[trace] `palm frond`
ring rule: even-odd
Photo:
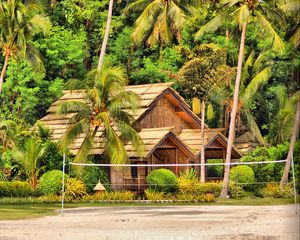
[[[244,111],[244,112],[247,118],[247,121],[250,127],[251,132],[254,134],[258,141],[261,145],[265,145],[265,141],[257,124],[255,120],[249,110],[248,110]]]
[[[90,107],[87,103],[73,100],[74,101],[65,101],[58,105],[57,114],[62,114],[73,113],[81,111],[87,111],[91,108]]]
[[[224,12],[218,15],[206,24],[200,28],[200,30],[196,32],[194,39],[197,41],[200,40],[205,33],[210,33],[215,31],[224,24],[225,20],[226,20],[227,14],[228,13]]]
[[[107,139],[105,147],[107,153],[111,161],[111,163],[116,164],[124,163],[128,162],[128,156],[123,143],[111,125],[110,122],[107,112],[103,112],[98,115],[98,116],[102,121],[103,123],[105,135]]]
[[[232,15],[235,16],[234,23],[238,24],[241,31],[243,24],[247,22],[248,24],[249,18],[251,13],[248,6],[245,4],[242,5],[242,6],[235,11],[234,11]]]
[[[129,14],[129,12],[138,11],[142,11],[154,0],[138,0],[128,5],[124,10],[124,14]]]
[[[143,12],[136,21],[135,23],[135,27],[134,31],[131,36],[132,39],[136,45],[140,44],[146,39],[152,28],[158,16],[162,10],[163,9],[163,5],[161,1],[162,0],[155,0],[148,5]]]
[[[88,119],[82,119],[82,120],[73,124],[68,127],[66,131],[63,135],[59,141],[59,149],[62,149],[60,150],[65,151],[70,144],[74,142],[74,141],[78,136],[80,134],[84,132],[87,137],[90,131],[90,126],[88,121],[86,120]]]
[[[297,49],[299,47],[300,43],[300,26],[298,26],[291,37],[290,37],[289,41],[292,45],[295,48],[293,49]]]
[[[297,0],[289,0],[285,1],[285,3],[279,6],[279,9],[286,13],[299,13],[300,7],[300,2]]]
[[[271,38],[271,39],[273,42],[273,50],[280,54],[284,53],[285,49],[284,43],[283,42],[281,38],[276,32],[270,23],[259,11],[255,11],[257,19],[258,28],[261,29],[262,29],[261,33],[267,37]]]
[[[186,15],[182,9],[175,3],[177,2],[171,1],[168,11],[168,17],[172,23],[173,29],[173,31],[180,32],[184,25],[186,21]],[[178,35],[177,38],[178,40]]]
[[[263,64],[268,58],[269,57],[267,52],[265,50],[263,53],[262,51],[256,59],[253,65],[252,70],[254,74],[257,74],[260,70],[261,69]]]
[[[89,132],[84,139],[74,159],[74,162],[86,163],[87,159],[90,149],[92,149],[94,141],[94,137],[96,137],[90,132]]]
[[[141,138],[134,128],[133,128],[127,123],[123,121],[118,121],[117,126],[118,124],[118,129],[121,131],[122,135],[121,135],[124,140],[131,143],[134,149],[138,154],[141,158],[143,155],[145,150],[145,146],[142,139]]]
[[[243,95],[241,96],[241,100],[244,104],[248,103],[251,98],[255,95],[258,89],[267,83],[270,78],[272,74],[272,70],[271,67],[266,67],[253,78],[248,85],[245,90]]]

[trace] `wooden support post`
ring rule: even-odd
[[[176,163],[177,165],[178,163],[178,155],[177,148],[175,148],[175,155]],[[175,170],[176,175],[178,176],[178,166],[176,165]]]

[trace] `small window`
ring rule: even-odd
[[[137,178],[138,176],[137,167],[135,166],[131,166],[131,177],[133,178]]]

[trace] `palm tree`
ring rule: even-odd
[[[230,121],[228,142],[226,156],[226,163],[222,191],[220,197],[227,198],[229,185],[229,174],[232,148],[235,132],[235,126],[238,104],[238,100],[241,76],[242,74],[242,68],[247,27],[251,20],[255,21],[259,29],[261,29],[261,33],[273,40],[273,49],[281,54],[284,49],[283,42],[270,23],[267,19],[270,15],[272,13],[271,19],[278,15],[272,8],[273,4],[268,1],[252,0],[243,1],[245,0],[228,0],[223,3],[222,12],[200,29],[195,36],[195,40],[199,40],[205,32],[211,32],[222,26],[227,19],[233,17],[233,22],[240,27],[238,28],[242,31],[241,34],[238,62],[233,101]],[[269,15],[265,18],[264,14]]]
[[[51,24],[48,18],[42,14],[42,6],[38,2],[32,1],[28,1],[24,4],[19,0],[0,1],[0,49],[2,50],[4,57],[4,63],[0,77],[0,94],[1,92],[4,78],[10,57],[11,58],[21,59],[26,57],[38,71],[42,69],[41,59],[38,51],[31,43],[33,36],[41,32],[45,33],[50,28]]]
[[[32,188],[36,188],[37,184],[37,181],[41,168],[40,164],[45,151],[45,147],[41,147],[43,146],[34,138],[29,138],[25,141],[24,148],[25,149],[21,149],[17,148],[13,153],[13,157],[17,162],[21,164],[25,171],[25,173],[27,177]]]
[[[106,68],[104,67],[96,78],[93,88],[85,90],[86,102],[70,101],[63,102],[59,107],[58,114],[74,113],[74,115],[70,120],[71,125],[62,137],[60,141],[60,147],[63,151],[74,141],[79,134],[84,134],[85,137],[78,152],[75,157],[74,162],[82,162],[86,161],[89,151],[92,147],[95,138],[98,137],[104,141],[106,153],[109,157],[112,163],[123,163],[129,160],[123,142],[131,141],[134,147],[138,153],[142,154],[144,147],[143,143],[138,134],[132,126],[134,119],[131,114],[138,106],[139,100],[136,94],[125,91],[124,86],[128,83],[121,68]],[[103,127],[103,134],[100,136],[95,136],[99,129]]]
[[[280,188],[283,189],[284,189],[287,184],[288,180],[289,170],[290,172],[291,163],[295,145],[297,134],[299,133],[299,129],[300,111],[300,98],[298,98],[296,114],[295,115],[294,125],[292,131],[292,136],[290,142],[290,146],[284,170],[280,184]]]
[[[174,36],[179,41],[181,37],[181,31],[185,23],[186,19],[186,14],[188,11],[188,1],[168,0],[137,0],[129,5],[126,9],[126,11],[142,11],[141,15],[138,18],[135,23],[135,27],[134,31],[131,36],[136,45],[142,44],[146,40],[147,45],[152,46],[161,43],[162,45],[168,43],[172,41]],[[195,3],[198,1],[193,1],[190,3]]]
[[[287,89],[284,85],[280,85],[273,88],[273,92],[274,92],[276,96],[277,108],[278,110],[275,117],[273,121],[270,125],[270,140],[272,144],[277,144],[282,143],[290,139],[290,133],[293,126],[293,121],[290,120],[294,118],[296,111],[297,102],[300,98],[300,93],[299,91],[295,93],[289,97],[287,93]]]
[[[255,53],[252,51],[245,62],[242,72],[239,94],[238,106],[237,110],[236,123],[239,127],[242,117],[244,117],[251,131],[256,137],[261,145],[265,145],[265,142],[253,116],[250,110],[250,105],[252,99],[253,101],[256,97],[262,100],[262,96],[260,94],[259,89],[265,85],[271,77],[272,72],[270,66],[265,67],[263,62],[267,61],[267,52],[264,52],[258,55],[258,57],[254,60]],[[226,108],[225,115],[226,123],[225,121],[225,126],[229,126],[227,122],[229,120],[233,105],[233,91],[234,87],[232,83],[229,85],[216,85],[212,88],[211,93],[211,99]],[[227,131],[227,127],[225,127],[225,134]]]
[[[100,74],[103,66],[105,53],[107,45],[110,29],[110,28],[112,17],[113,0],[109,0],[109,4],[107,20],[106,25],[105,34],[103,40],[103,41],[99,58],[97,69],[97,75]]]

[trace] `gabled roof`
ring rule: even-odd
[[[227,144],[227,138],[220,132],[224,129],[216,128],[214,129],[204,129],[204,139],[202,139],[202,136],[201,129],[183,129],[179,137],[185,143],[194,151],[196,156],[200,156],[201,146],[204,145],[204,149],[209,149],[214,141],[218,141],[226,150]],[[241,155],[237,149],[233,146],[232,153],[232,157],[236,158],[240,158],[242,156]]]
[[[156,103],[161,97],[165,97],[178,108],[178,112],[176,113],[186,121],[199,128],[201,125],[200,119],[190,110],[188,105],[180,95],[174,90],[169,87],[173,84],[171,83],[157,83],[153,84],[149,84],[128,86],[124,87],[128,91],[136,93],[140,98],[140,108],[132,114],[136,121],[138,121],[144,117],[150,111],[155,107]],[[69,120],[75,113],[63,114],[56,114],[58,105],[65,101],[84,101],[84,90],[74,90],[72,91],[64,91],[64,95],[60,99],[53,103],[47,112],[49,113],[40,120],[40,121],[52,130],[52,138],[55,142],[59,140],[70,125]],[[96,137],[94,145],[90,152],[92,154],[102,154],[104,150],[104,147],[100,139]],[[73,144],[69,148],[72,153],[76,154],[82,143],[84,136],[79,136]],[[103,128],[99,128],[96,136],[101,136],[103,132]]]
[[[156,149],[163,145],[163,144],[166,139],[170,139],[173,143],[174,145],[179,147],[186,155],[192,158],[196,157],[193,153],[185,143],[181,140],[178,137],[173,131],[172,133],[172,128],[143,128],[139,133],[139,134],[145,145],[145,151],[143,155],[144,158],[146,158],[152,154]],[[130,143],[125,146],[125,148],[129,157],[134,157],[138,158],[139,157],[137,153],[135,152],[131,143]]]

